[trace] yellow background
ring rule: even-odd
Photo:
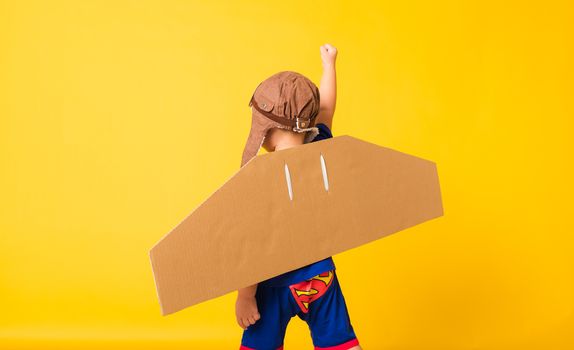
[[[332,130],[435,161],[438,165],[446,216],[334,256],[353,326],[364,349],[574,349],[573,158],[573,6],[572,2],[476,1],[378,2],[245,1],[0,1],[0,349],[33,348],[136,348],[237,349],[243,332],[234,321],[235,292],[168,316],[161,317],[148,255],[151,246],[237,171],[250,124],[249,98],[260,81],[279,70],[296,70],[319,84],[321,75],[320,44],[330,43],[337,47],[338,101]],[[312,349],[308,326],[296,317],[290,323],[285,341],[285,349]]]

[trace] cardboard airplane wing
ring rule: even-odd
[[[309,264],[375,240],[442,215],[443,211],[437,170],[434,162],[370,143],[347,135],[327,139],[254,157],[149,250],[150,257],[162,314],[166,315]]]

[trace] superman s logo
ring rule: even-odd
[[[302,312],[308,313],[310,303],[324,295],[327,290],[332,283],[334,276],[334,271],[330,270],[298,283],[290,285],[289,287],[294,298]]]

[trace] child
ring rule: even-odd
[[[282,274],[248,287],[239,290],[236,305],[236,316],[238,324],[244,329],[240,350],[273,350],[282,349],[286,328],[290,319],[296,315],[308,324],[315,349],[348,350],[361,350],[350,321],[344,298],[338,281],[332,256],[322,260]],[[256,155],[261,146],[270,152],[332,137],[331,129],[336,97],[336,85],[335,62],[337,51],[332,45],[327,44],[320,47],[323,69],[323,73],[320,89],[303,75],[290,71],[279,72],[262,82],[256,89],[249,104],[252,108],[252,125],[242,158],[242,166]]]

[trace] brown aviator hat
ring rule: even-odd
[[[302,74],[291,71],[282,71],[271,76],[259,84],[252,96],[248,106],[252,107],[252,122],[250,132],[243,153],[241,167],[245,165],[249,160],[256,156],[263,143],[269,129],[274,128],[279,128],[296,132],[306,132],[304,143],[308,143],[318,134],[318,130],[315,126],[316,118],[319,112],[320,101],[319,90],[315,84]]]

